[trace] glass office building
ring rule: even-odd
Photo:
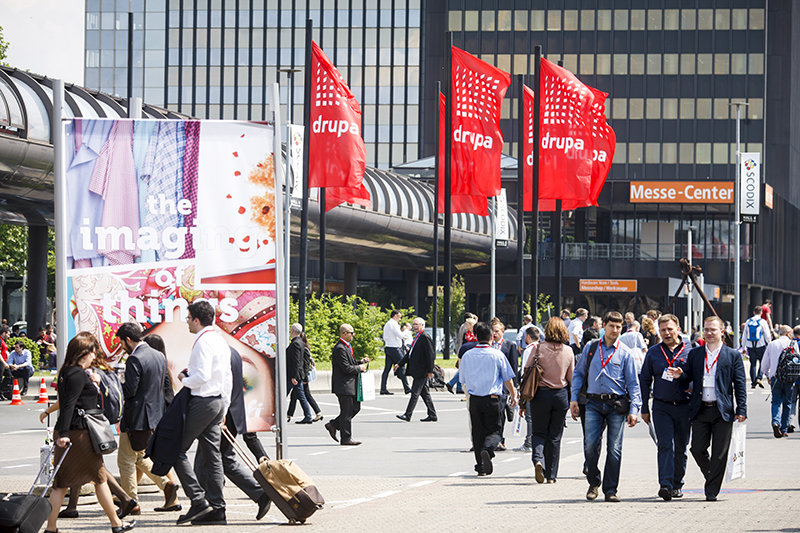
[[[291,117],[298,123],[302,118],[303,72],[295,73],[290,81],[278,71],[303,67],[306,18],[314,19],[314,37],[339,69],[361,104],[368,166],[387,168],[434,154],[436,140],[436,82],[443,80],[447,30],[456,45],[515,76],[532,74],[534,46],[541,45],[544,58],[562,62],[584,82],[608,93],[607,115],[619,142],[599,206],[564,215],[564,303],[573,307],[590,305],[594,311],[664,306],[667,287],[647,281],[678,277],[677,258],[686,255],[687,231],[693,231],[695,261],[704,268],[707,283],[720,289],[715,303],[730,311],[733,277],[733,206],[729,204],[636,204],[629,201],[630,181],[733,181],[735,172],[735,112],[729,104],[743,101],[741,128],[742,150],[762,153],[766,180],[774,189],[774,207],[763,208],[759,225],[744,225],[742,285],[749,291],[740,306],[771,296],[786,322],[800,314],[800,252],[784,248],[776,230],[800,222],[800,188],[792,186],[800,169],[800,142],[791,136],[791,109],[800,92],[800,73],[785,66],[797,61],[799,46],[792,46],[792,25],[800,25],[800,6],[760,0],[86,0],[86,86],[125,96],[127,69],[127,11],[134,12],[134,93],[150,103],[201,118],[265,119],[268,111],[268,87],[279,76],[283,86],[291,86]],[[578,292],[578,280],[585,277],[632,278],[654,291],[631,301],[611,296]],[[549,286],[555,271],[552,238],[557,222],[551,214],[541,214],[541,286]],[[516,157],[517,87],[513,84],[502,106],[505,154]],[[483,278],[477,274],[467,281],[473,310],[487,306]],[[513,271],[509,269],[508,301],[516,297]],[[505,180],[514,204],[514,173]]]

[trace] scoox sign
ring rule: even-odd
[[[746,223],[757,223],[760,208],[761,172],[761,166],[760,153],[742,153],[740,161],[740,180],[739,201],[741,217],[741,222]]]

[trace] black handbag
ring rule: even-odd
[[[94,452],[99,455],[106,455],[114,452],[117,448],[117,443],[109,421],[105,416],[102,409],[92,409],[88,410],[78,409],[78,413],[83,419],[87,427]]]

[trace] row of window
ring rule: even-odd
[[[229,7],[235,3],[239,10],[291,10],[293,5],[296,10],[303,10],[307,9],[319,11],[324,3],[329,11],[333,4],[333,0],[193,0],[197,10],[221,10],[225,7]],[[188,4],[185,0],[126,0],[86,0],[86,12],[93,12],[142,12],[146,8],[148,12],[164,12],[168,10],[177,10],[181,8],[181,3]],[[383,10],[392,9],[393,5],[402,4],[402,0],[348,0],[351,9],[364,9],[364,7],[379,8]],[[409,9],[419,10],[421,6],[421,0],[407,0],[405,6]]]
[[[617,142],[613,162],[615,164],[641,164],[735,164],[736,160],[735,143],[621,143]],[[761,152],[763,144],[759,143],[742,143],[741,147],[743,152]]]
[[[688,31],[705,30],[763,30],[765,26],[765,9],[615,9],[602,9],[598,10],[482,10],[450,10],[449,15],[449,31],[579,31],[637,31],[684,30]]]

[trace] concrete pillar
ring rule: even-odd
[[[34,337],[39,327],[45,324],[46,319],[47,275],[48,226],[29,226],[28,230],[27,293],[27,309],[28,335]],[[58,310],[60,319],[65,320],[68,315],[68,310]]]
[[[420,312],[419,303],[419,271],[415,270],[405,270],[406,288],[406,307],[413,307],[416,312]],[[440,309],[439,312],[443,312]]]
[[[344,294],[347,296],[355,295],[357,293],[358,271],[358,264],[354,262],[346,262],[344,265]]]
[[[790,325],[794,327],[800,323],[800,295],[792,295],[792,309],[791,320]]]
[[[783,306],[782,323],[793,327],[796,325],[793,320],[794,316],[792,310],[792,295],[788,293],[784,293],[783,300]]]
[[[772,299],[773,301],[772,312],[773,312],[772,321],[773,325],[783,323],[783,292],[779,291],[773,291],[773,295]]]
[[[747,308],[747,312],[741,316],[745,317],[749,317],[752,313],[753,308],[757,305],[761,305],[763,302],[763,297],[761,288],[756,286],[750,286],[750,295],[749,302]]]

